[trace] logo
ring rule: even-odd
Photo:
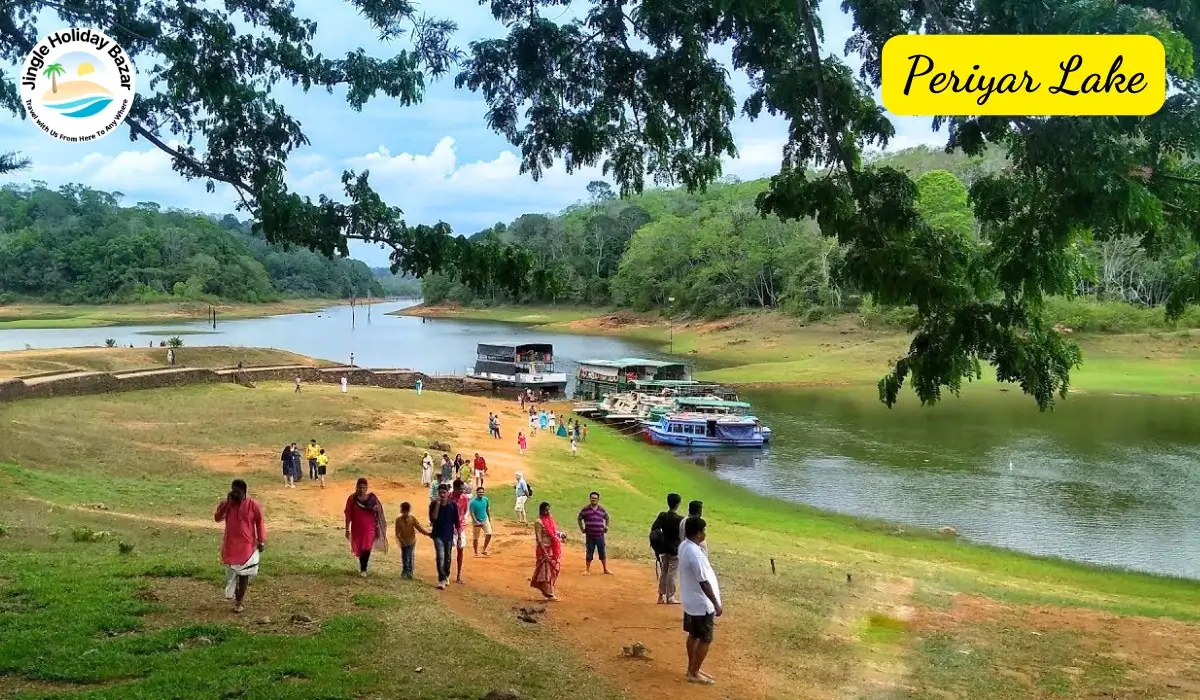
[[[135,96],[135,71],[131,60],[116,41],[95,29],[71,28],[54,32],[42,39],[26,57],[20,76],[21,99],[28,117],[47,134],[66,142],[87,142],[102,138],[122,123],[128,114]]]
[[[885,108],[897,115],[1010,115],[1033,116],[1068,115],[1078,116],[1149,115],[1159,111],[1166,97],[1167,77],[1165,48],[1160,40],[1150,35],[900,35],[890,38],[882,50],[882,97]]]

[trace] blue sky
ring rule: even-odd
[[[499,221],[508,222],[525,212],[554,213],[586,196],[586,183],[601,176],[597,170],[582,171],[569,175],[556,166],[538,182],[518,173],[519,158],[512,146],[485,126],[486,103],[471,92],[454,90],[452,77],[433,84],[421,105],[404,109],[385,99],[375,99],[358,114],[345,105],[343,93],[317,90],[307,94],[286,85],[275,95],[301,123],[312,145],[293,154],[288,167],[292,186],[304,195],[340,194],[339,176],[345,168],[371,170],[373,184],[389,202],[402,208],[409,224],[448,221],[456,233],[471,233]],[[0,150],[20,150],[34,161],[34,167],[8,180],[44,180],[53,187],[70,181],[124,194],[126,204],[152,200],[165,206],[213,212],[233,211],[234,197],[227,187],[207,194],[203,182],[187,182],[172,171],[167,157],[143,142],[130,143],[127,128],[120,128],[102,140],[87,144],[65,144],[44,134],[31,123],[6,114],[0,116]],[[375,41],[376,32],[348,5],[334,0],[295,0],[298,14],[319,21],[316,49],[327,55],[340,55],[361,46],[374,55],[386,56],[397,48]],[[748,180],[776,173],[787,129],[782,121],[766,118],[753,123],[741,118],[733,125],[741,157],[726,164],[726,172]],[[439,0],[424,6],[428,13],[452,19],[459,24],[458,43],[503,34],[503,28],[477,0]],[[944,143],[944,137],[931,132],[927,118],[893,118],[898,133],[889,151],[924,143]],[[851,23],[834,2],[825,2],[821,12],[825,27],[826,50],[841,54]],[[351,254],[372,264],[385,265],[387,253],[377,248],[356,245]],[[748,91],[741,76],[734,76],[742,97]],[[46,22],[42,32],[61,28]]]

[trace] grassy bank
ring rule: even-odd
[[[196,302],[96,305],[64,305],[21,303],[0,306],[0,329],[63,328],[83,328],[125,325],[171,324],[209,319],[211,307],[216,306],[219,321],[261,317],[294,313],[308,313],[346,302],[345,300],[323,299],[299,299],[258,304],[238,303],[209,304]]]
[[[0,378],[18,377],[57,372],[93,371],[115,372],[168,367],[166,348],[157,347],[119,348],[88,347],[0,352]],[[330,362],[314,360],[305,356],[282,350],[220,346],[188,347],[175,348],[176,366],[216,369],[232,367],[242,362],[247,366],[262,366],[304,364],[331,366]]]
[[[287,385],[214,385],[103,396],[25,401],[0,407],[0,509],[0,692],[28,698],[476,698],[493,688],[515,687],[527,699],[576,697],[655,698],[684,692],[678,608],[654,605],[654,572],[646,552],[646,530],[668,490],[705,501],[712,556],[727,604],[708,669],[721,680],[715,689],[696,688],[688,697],[1021,700],[1028,698],[1194,697],[1200,678],[1191,650],[1200,642],[1200,592],[1192,582],[1110,571],[1026,556],[786,504],[733,486],[655,449],[595,427],[575,460],[561,439],[538,434],[527,457],[485,435],[486,413],[500,410],[505,426],[518,425],[512,402],[393,390],[313,386],[297,397]],[[398,552],[376,556],[372,578],[357,578],[340,532],[342,508],[356,476],[367,476],[394,518],[398,501],[426,502],[418,478],[420,455],[432,441],[445,441],[455,453],[483,452],[489,459],[497,537],[490,559],[465,558],[466,584],[440,594],[431,587],[432,552],[424,539],[418,545],[416,583],[398,580]],[[551,501],[562,529],[575,535],[574,515],[591,489],[599,489],[612,518],[609,549],[615,576],[582,576],[582,549],[576,535],[568,543],[558,605],[544,606],[537,625],[515,619],[515,608],[534,607],[528,583],[532,552],[528,531],[512,524],[511,474],[520,469],[535,485],[537,501]],[[221,597],[211,508],[235,475],[245,477],[265,507],[271,532],[262,574],[254,581],[246,615],[233,617]],[[331,486],[283,489],[276,460],[280,444],[316,436],[331,455]],[[623,658],[620,648],[639,640],[651,650],[648,660]]]
[[[747,313],[715,321],[669,322],[659,316],[593,309],[509,307],[490,308],[415,306],[395,313],[441,318],[458,318],[530,324],[546,330],[619,336],[648,344],[658,350],[694,358],[699,367],[698,377],[738,385],[872,385],[886,372],[891,362],[908,350],[908,336],[899,331],[850,314],[810,325],[779,313]],[[1072,374],[1072,389],[1101,392],[1182,395],[1200,394],[1200,330],[1151,330],[1144,332],[1101,332],[1110,329],[1146,327],[1161,311],[1132,309],[1130,318],[1120,321],[1122,310],[1098,304],[1092,311],[1075,310],[1077,321],[1096,332],[1071,332],[1084,352],[1084,365]],[[983,386],[995,384],[985,367]]]

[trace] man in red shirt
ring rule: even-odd
[[[226,568],[227,582],[225,593],[227,599],[235,600],[234,613],[244,612],[243,602],[250,578],[258,573],[259,557],[265,546],[266,535],[261,506],[247,495],[247,483],[241,479],[235,479],[232,483],[231,490],[225,499],[218,503],[214,515],[214,521],[225,523],[221,549],[221,559]]]
[[[473,470],[473,474],[475,481],[475,488],[484,488],[484,477],[486,476],[487,468],[486,461],[477,451],[474,457]]]
[[[466,524],[471,496],[467,485],[460,479],[454,481],[454,493],[452,499],[456,505],[458,518],[458,524],[455,534],[454,543],[457,550],[457,566],[456,583],[463,584],[462,571],[466,541]]]

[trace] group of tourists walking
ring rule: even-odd
[[[303,449],[303,459],[308,465],[309,480],[319,480],[321,488],[325,488],[329,462],[328,456],[323,448],[319,444],[314,437]],[[302,481],[301,450],[295,441],[284,447],[280,457],[285,487],[294,488]]]
[[[358,478],[344,506],[344,534],[362,577],[368,577],[372,556],[389,554],[388,529],[393,531],[400,553],[402,579],[414,579],[418,538],[427,536],[433,545],[437,589],[444,590],[453,582],[463,584],[464,553],[469,539],[474,557],[489,558],[494,535],[492,505],[484,484],[488,466],[478,452],[471,461],[443,452],[439,466],[427,451],[421,458],[421,484],[430,488],[426,521],[419,520],[410,501],[401,502],[399,513],[390,526],[382,499],[371,491],[367,478]],[[679,514],[682,497],[672,492],[666,499],[667,509],[658,514],[650,528],[649,541],[655,556],[658,605],[681,605],[688,663],[686,678],[691,683],[712,684],[715,680],[701,669],[713,640],[716,619],[723,614],[719,585],[709,559],[702,501],[690,501],[686,516]],[[249,580],[257,574],[267,537],[260,504],[249,497],[245,480],[235,479],[227,496],[216,507],[214,519],[225,524],[220,557],[226,569],[226,597],[234,602],[234,612],[242,613]],[[558,527],[549,502],[539,502],[536,516],[530,521],[525,510],[535,490],[520,470],[514,473],[514,513],[517,524],[533,526],[534,558],[529,584],[548,601],[559,601],[557,590],[567,534]],[[597,559],[603,574],[612,575],[606,556],[611,517],[594,490],[575,518],[583,542],[584,575],[590,574]],[[281,459],[286,488],[295,488],[302,479],[302,459],[308,463],[309,480],[319,480],[323,488],[328,471],[328,457],[315,438],[301,449],[296,442],[284,447]],[[538,428],[554,426],[553,412],[538,413]],[[571,427],[572,449],[587,429],[577,422]],[[495,414],[489,414],[489,433],[498,438],[499,420]],[[521,454],[529,447],[524,433],[517,434]],[[566,424],[558,423],[556,430],[567,430]]]

